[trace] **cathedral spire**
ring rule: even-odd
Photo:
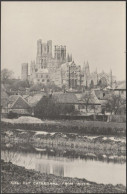
[[[110,69],[110,85],[112,89],[112,69]]]
[[[87,60],[86,67],[89,67],[89,64]]]
[[[67,62],[69,62],[69,52],[67,55]]]
[[[87,62],[85,68],[85,72],[87,79],[90,75],[89,64],[87,60]]]
[[[68,52],[67,57],[67,62],[71,62],[72,60],[72,54],[69,54]]]
[[[72,54],[70,54],[70,63],[72,60]]]
[[[85,59],[82,67],[83,71],[84,73],[85,71]]]
[[[112,69],[110,67],[110,75],[112,75]]]

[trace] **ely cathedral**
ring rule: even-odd
[[[91,87],[93,88],[99,86],[105,87],[110,86],[111,88],[114,82],[114,79],[112,75],[112,71],[110,71],[108,75],[104,72],[98,73],[96,69],[96,72],[90,73],[89,63],[88,62],[83,64],[82,69],[81,66],[75,64],[74,60],[72,60],[72,55],[66,54],[66,46],[60,45],[61,46],[55,45],[54,48],[54,55],[53,57],[52,50],[52,41],[50,40],[46,42],[48,43],[43,43],[41,39],[40,38],[37,42],[37,52],[36,59],[35,61],[31,61],[30,68],[30,72],[28,75],[28,63],[23,63],[21,69],[21,76],[22,80],[29,80],[29,82],[35,84],[40,83],[44,84],[53,83],[58,86],[60,87],[64,86],[68,89],[70,88],[75,89],[78,87],[84,87],[88,88]]]

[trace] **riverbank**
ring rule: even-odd
[[[1,145],[2,149],[7,148],[11,150],[19,151],[22,150],[32,152],[38,152],[43,153],[45,149],[46,151],[49,155],[60,155],[66,157],[78,157],[85,158],[87,157],[99,160],[107,160],[108,162],[112,161],[116,162],[120,162],[122,163],[126,161],[126,138],[124,137],[112,136],[106,136],[102,135],[96,136],[92,136],[83,134],[73,133],[68,133],[64,132],[64,133],[53,132],[39,131],[20,129],[6,128],[2,128],[1,131]]]
[[[125,162],[126,160],[126,138],[124,137],[110,136],[102,136],[104,135],[96,136],[89,136],[84,134],[80,135],[77,133],[63,133],[53,132],[39,131],[19,129],[12,129],[14,128],[7,129],[5,128],[1,130],[1,144],[2,148],[6,148],[11,149],[18,151],[23,150],[23,149],[31,152],[39,152],[37,151],[43,152],[44,149],[46,149],[48,154],[57,155],[60,154],[66,157],[84,157],[82,158],[88,157],[96,159],[96,158],[102,160],[104,159],[108,161],[112,160],[117,161]]]
[[[92,182],[88,181],[85,179],[72,178],[56,176],[51,174],[48,175],[43,173],[37,172],[33,170],[28,170],[23,167],[20,167],[15,165],[11,163],[7,163],[3,161],[1,161],[1,173],[2,189],[2,193],[126,193],[126,187],[120,184],[115,186],[114,186],[110,184],[105,185],[103,184],[99,184]]]
[[[24,129],[27,131],[31,131],[33,130],[38,131],[57,132],[76,133],[80,134],[93,135],[111,135],[126,136],[126,123],[122,123],[110,122],[111,123],[100,121],[93,121],[75,120],[56,120],[50,121],[52,120],[45,120],[41,122],[43,123],[16,123],[12,122],[12,119],[5,119],[1,121],[1,128],[7,128],[12,129],[10,128],[17,129]]]

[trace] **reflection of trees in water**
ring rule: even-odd
[[[41,162],[43,163],[37,163],[35,164],[35,168],[38,172],[39,171],[43,173],[50,174],[54,174],[58,176],[64,176],[64,166],[61,164],[56,163],[55,165],[53,161],[53,164],[51,160],[51,163],[47,163],[43,161]]]
[[[38,172],[39,171],[43,173],[50,174],[50,165],[47,163],[37,163],[35,164],[35,168]]]
[[[8,150],[2,150],[1,153],[1,158],[6,162],[16,162],[17,163],[20,159],[20,154],[19,156],[18,152],[12,152]]]
[[[53,174],[57,175],[58,176],[62,176],[63,178],[64,174],[64,166],[59,164],[55,165],[53,167]]]
[[[23,161],[23,165],[27,168],[29,168],[31,166],[32,162],[32,158],[30,158],[28,159]]]
[[[65,150],[65,149],[58,147],[60,148],[57,148],[53,146],[42,146],[42,150],[43,149],[47,150],[45,152],[37,151],[33,149],[34,150],[28,150],[20,149],[18,152],[18,146],[16,149],[10,148],[7,150],[11,152],[15,151],[14,152],[14,153],[8,154],[8,160],[7,161],[12,158],[14,162],[14,159],[16,159],[16,153],[24,153],[29,155],[29,153],[31,153],[35,154],[34,157],[35,158],[39,159],[44,158],[46,159],[52,157],[50,158],[56,157],[67,158],[75,160],[76,158],[80,158],[84,160],[89,160],[100,161],[110,163],[118,163],[122,164],[126,162],[126,153],[124,152],[118,152],[114,150],[110,150],[110,152],[105,150],[105,154],[103,151],[104,150],[93,150],[85,149],[85,147],[83,151],[83,149],[78,150],[66,149],[66,153]],[[28,168],[31,163],[32,158],[30,161],[26,163],[24,161],[24,165]],[[7,154],[3,154],[6,156],[4,156],[6,159],[7,155]],[[54,152],[49,151],[49,150],[53,150]],[[17,160],[19,160],[18,157]],[[14,156],[15,154],[15,158]]]
[[[20,165],[20,161],[24,167],[25,165],[25,168],[29,168],[30,167],[32,162],[32,158],[29,157],[29,159],[27,158],[24,159],[26,160],[22,160],[22,157],[18,151],[13,152],[15,151],[6,150],[2,150],[1,153],[1,158],[6,162],[11,162],[18,165],[19,163]]]

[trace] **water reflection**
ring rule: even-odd
[[[58,176],[62,176],[63,178],[64,174],[64,166],[61,164],[55,164],[51,167],[53,167],[53,174]]]
[[[23,152],[30,154],[28,153],[32,153],[38,156],[35,157],[41,158],[41,156],[42,154],[48,157],[49,156],[62,158],[62,161],[64,157],[68,158],[73,159],[79,158],[85,160],[93,160],[105,162],[110,163],[115,163],[124,164],[126,161],[126,153],[120,151],[115,153],[113,150],[108,152],[108,149],[106,153],[104,154],[101,150],[97,151],[99,150],[84,149],[83,151],[78,151],[78,152],[74,150],[64,149],[62,147],[62,151],[60,148],[60,150],[52,146],[50,147],[46,146],[42,146],[41,148],[32,147],[34,146],[30,145],[29,146],[28,148],[27,145],[24,145],[24,147],[20,146],[6,147],[7,146],[2,147],[2,150],[7,150],[16,152],[20,152],[25,153]]]
[[[126,185],[126,164],[111,163],[101,162],[102,161],[88,160],[90,159],[85,160],[80,158],[72,159],[74,158],[70,158],[51,156],[46,155],[48,154],[33,153],[17,152],[17,153],[13,151],[5,152],[7,151],[2,151],[1,154],[1,158],[7,161],[8,155],[9,153],[11,162],[20,166],[23,166],[29,169],[34,169],[43,173],[52,174],[59,176],[70,177],[84,178],[90,181],[93,181],[98,183],[111,184],[122,184]]]
[[[35,169],[38,171],[48,174],[50,174],[50,165],[46,163],[43,163],[43,165],[40,163],[35,163]]]

